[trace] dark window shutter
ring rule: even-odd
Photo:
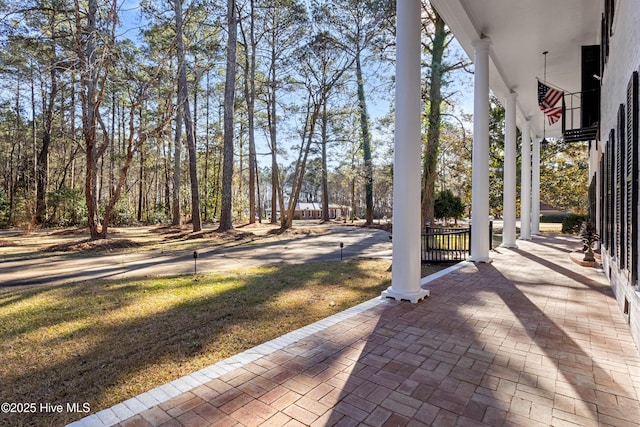
[[[609,233],[609,223],[610,213],[609,209],[610,187],[610,162],[609,160],[610,144],[608,140],[604,150],[603,158],[604,162],[603,187],[603,192],[604,206],[602,212],[603,221],[602,238],[602,243],[606,249],[610,250]]]
[[[606,169],[606,150],[601,157],[599,165],[600,183],[599,201],[600,215],[599,219],[598,228],[602,245],[605,245],[606,232],[605,231],[605,218],[606,214],[605,210],[606,202]]]
[[[636,286],[638,264],[637,260],[638,256],[638,232],[637,228],[638,214],[638,163],[639,159],[638,146],[638,73],[634,72],[631,77],[627,90],[626,142],[627,148],[627,176],[626,180],[627,190],[627,264],[630,274],[630,281],[633,286]]]
[[[609,146],[609,169],[610,167],[609,180],[610,185],[609,192],[609,215],[608,219],[609,227],[609,238],[610,252],[613,257],[616,257],[615,240],[615,195],[616,173],[616,161],[615,138],[615,130],[611,128],[608,146]]]
[[[618,265],[620,269],[626,268],[626,246],[627,242],[626,237],[627,226],[626,217],[626,179],[627,175],[626,168],[627,164],[626,161],[625,116],[625,108],[624,104],[620,104],[618,114],[618,120],[617,124],[618,132],[617,146],[618,150],[617,163],[618,172],[616,201],[617,205],[617,211],[616,215],[618,232],[617,233]]]

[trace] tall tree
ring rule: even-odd
[[[192,218],[192,228],[194,232],[199,232],[202,228],[200,212],[200,195],[198,182],[197,165],[197,157],[194,124],[191,114],[188,92],[185,53],[183,37],[183,17],[182,6],[183,0],[174,0],[174,5],[176,25],[176,42],[178,62],[178,90],[179,98],[178,103],[182,111],[187,139],[187,144],[189,156],[189,170],[191,186]]]
[[[173,184],[172,201],[172,225],[177,226],[181,225],[182,220],[180,204],[181,200],[180,196],[182,167],[182,121],[183,115],[182,110],[182,106],[178,100],[177,105],[177,113],[175,119],[174,155],[173,173],[172,180]]]
[[[372,224],[374,207],[373,196],[373,178],[372,147],[370,127],[370,120],[367,108],[367,101],[363,65],[374,51],[383,50],[384,34],[390,24],[395,13],[395,3],[388,0],[343,0],[334,2],[324,2],[320,8],[322,15],[331,27],[336,28],[341,40],[341,48],[354,59],[356,82],[356,90],[358,105],[361,136],[361,147],[364,163],[365,200],[366,210],[365,214],[366,224]]]
[[[86,159],[85,196],[87,207],[89,228],[92,239],[106,238],[111,216],[125,186],[128,172],[136,152],[148,139],[158,137],[172,118],[172,105],[167,100],[166,93],[157,92],[159,100],[154,116],[158,118],[156,123],[151,127],[143,127],[138,116],[153,84],[162,81],[161,74],[167,55],[157,59],[157,63],[141,63],[134,60],[140,54],[139,50],[126,50],[127,43],[117,45],[115,36],[118,13],[117,2],[99,3],[95,0],[89,0],[86,8],[78,0],[74,0],[73,15],[76,23],[73,36],[80,77],[80,93],[82,109],[82,129]],[[110,132],[102,117],[102,107],[109,85],[116,75],[113,65],[119,59],[117,70],[123,70],[121,84],[128,88],[128,122],[127,137],[122,139],[122,151],[125,156],[124,162],[119,169],[119,178],[112,197],[105,206],[104,215],[100,222],[99,211],[98,183],[99,161],[111,143]],[[126,125],[123,120],[122,136],[124,136]]]
[[[218,231],[227,231],[233,229],[232,206],[232,193],[234,150],[234,109],[235,97],[236,63],[237,25],[235,0],[227,0],[227,27],[228,31],[226,61],[226,72],[224,98],[224,135],[223,158],[222,187],[222,201]]]
[[[49,165],[50,151],[53,143],[54,121],[60,123],[59,119],[63,106],[63,100],[59,99],[60,75],[69,64],[65,57],[69,42],[69,16],[66,3],[57,1],[41,0],[4,5],[0,3],[4,12],[8,12],[7,26],[0,29],[7,36],[7,44],[3,47],[8,51],[5,58],[10,60],[9,68],[15,70],[19,68],[26,69],[28,63],[31,69],[33,142],[33,167],[35,182],[35,211],[31,213],[36,224],[43,225],[47,220],[47,193],[49,189],[50,169]],[[37,82],[33,80],[40,77],[41,107],[41,117],[36,117],[35,101]],[[24,24],[15,26],[14,17]],[[19,89],[15,101],[20,104]],[[15,56],[17,53],[24,58],[20,60]],[[19,150],[19,157],[23,157],[23,151]]]
[[[308,18],[305,6],[300,0],[261,0],[260,7],[264,19],[260,20],[262,26],[261,31],[264,36],[266,47],[263,51],[263,71],[266,81],[263,88],[262,99],[265,105],[267,117],[268,138],[271,157],[271,223],[276,224],[278,220],[277,214],[278,210],[283,214],[285,210],[284,197],[280,181],[280,173],[278,163],[278,152],[280,148],[278,140],[278,106],[281,102],[280,93],[287,82],[283,74],[291,74],[289,70],[292,66],[293,53],[308,30]]]
[[[425,97],[427,120],[426,142],[424,146],[423,163],[422,218],[423,223],[434,221],[435,180],[437,175],[437,163],[441,125],[442,106],[444,98],[442,91],[445,77],[448,73],[466,66],[468,61],[459,59],[452,62],[447,62],[447,50],[453,40],[453,36],[446,26],[444,21],[435,10],[431,8],[429,4],[423,2],[423,12],[427,19],[423,18],[423,25],[427,29],[422,33],[426,35],[426,40],[423,44],[423,49],[430,55],[429,71],[426,83]]]
[[[255,0],[250,0],[249,5],[250,10],[248,15],[249,23],[249,29],[247,34],[243,24],[244,20],[240,20],[240,25],[245,53],[244,76],[244,92],[247,109],[247,113],[249,146],[249,224],[255,223],[256,211],[256,194],[257,164],[255,140],[255,123],[254,119],[256,91],[255,83],[256,77],[256,62],[257,44],[255,32]]]
[[[490,150],[489,157],[490,165],[489,169],[490,179],[489,198],[490,214],[497,216],[502,216],[503,206],[504,172],[504,159],[505,111],[504,107],[495,96],[490,96],[489,123],[489,132]]]
[[[103,14],[99,14],[98,0],[88,0],[86,9],[81,5],[79,0],[74,0],[74,8],[75,28],[74,39],[76,52],[79,64],[83,133],[86,157],[85,194],[87,209],[89,231],[92,239],[106,238],[106,229],[103,233],[99,231],[98,186],[98,161],[108,147],[108,132],[100,114],[100,110],[112,64],[111,60],[115,41],[115,33],[117,18],[117,1],[106,2],[102,7]],[[99,140],[100,136],[98,129],[102,129],[102,141]]]
[[[106,237],[113,214],[123,194],[123,189],[127,193],[129,172],[138,153],[140,161],[139,184],[144,176],[145,165],[143,160],[152,150],[152,143],[165,134],[165,129],[173,118],[174,107],[169,94],[175,91],[172,80],[168,78],[170,74],[165,65],[169,60],[169,52],[163,52],[159,55],[155,64],[138,62],[134,60],[143,54],[143,50],[129,41],[116,43],[113,52],[114,66],[110,78],[115,85],[113,90],[127,86],[127,96],[122,95],[121,114],[121,129],[118,136],[121,143],[116,182],[104,207],[104,214],[102,220],[101,236]],[[146,189],[144,185],[138,187],[140,219],[142,219]],[[105,126],[100,128],[104,139],[111,141]],[[166,81],[171,83],[166,87],[161,83]],[[147,101],[154,98],[153,103]],[[145,144],[147,149],[144,153]],[[147,107],[153,105],[152,109]]]
[[[35,222],[38,224],[45,224],[47,217],[47,212],[46,195],[48,186],[49,158],[49,151],[52,138],[52,134],[54,118],[54,112],[58,90],[58,68],[55,38],[56,36],[56,16],[59,12],[56,8],[56,4],[48,12],[47,24],[48,28],[46,32],[50,37],[47,43],[48,56],[51,60],[48,66],[49,72],[49,95],[47,100],[43,100],[44,114],[42,132],[43,130],[41,147],[37,156],[36,171],[36,203]]]
[[[307,95],[307,103],[304,124],[301,134],[301,140],[288,207],[281,220],[281,228],[286,229],[292,227],[293,215],[301,192],[309,152],[315,137],[316,127],[319,118],[324,110],[333,89],[340,83],[348,69],[352,66],[354,59],[345,55],[332,35],[324,31],[312,36],[308,44],[301,48],[297,58],[300,64],[300,73]],[[325,138],[320,144],[328,143]]]
[[[561,140],[551,139],[548,145],[541,153],[541,200],[559,209],[582,213],[587,213],[589,205],[588,194],[589,183],[588,143],[576,143],[568,144]]]

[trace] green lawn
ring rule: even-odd
[[[57,286],[9,288],[0,289],[0,367],[1,401],[49,403],[88,402],[93,413],[293,330],[377,296],[390,285],[389,261],[350,261],[341,263],[326,263],[258,268],[230,273],[157,279],[87,282]],[[0,426],[36,425],[62,425],[83,415],[63,414],[50,415],[34,414],[11,415],[0,414]],[[428,274],[441,267],[425,267],[424,273]]]

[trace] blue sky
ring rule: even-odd
[[[140,0],[123,0],[120,4],[120,15],[121,21],[119,32],[119,37],[135,40],[139,38],[139,31],[144,25],[140,11]],[[457,93],[454,97],[457,111],[454,114],[464,113],[469,114],[473,113],[473,94],[471,88],[472,76],[460,70],[449,88]],[[393,93],[388,93],[383,96],[381,93],[370,92],[368,97],[369,111],[372,122],[388,114],[393,97]],[[256,141],[264,147],[258,147],[258,152],[267,152],[266,142],[262,141]],[[453,42],[454,48],[464,55],[457,42]],[[257,139],[263,139],[262,132],[256,132]],[[378,76],[384,79],[392,77],[390,76]],[[371,128],[375,133],[375,125]],[[287,163],[286,159],[280,159],[285,163]],[[390,69],[389,74],[393,73],[393,69]],[[269,158],[267,163],[271,164]],[[460,55],[456,52],[455,56]]]

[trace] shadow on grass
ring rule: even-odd
[[[255,272],[155,280],[150,279],[76,284],[12,290],[0,296],[0,346],[4,361],[0,369],[0,382],[4,385],[0,401],[50,403],[89,402],[92,413],[261,343],[378,295],[389,286],[388,262],[345,262],[269,267]],[[0,414],[0,426],[61,425],[88,414]]]

